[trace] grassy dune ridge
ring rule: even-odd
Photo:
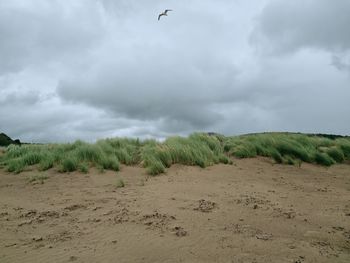
[[[232,163],[230,157],[243,158],[249,158],[259,156],[271,157],[278,163],[293,165],[299,165],[303,162],[313,163],[328,166],[350,160],[350,137],[332,138],[321,136],[312,136],[303,134],[275,133],[256,134],[227,137],[218,134],[210,135],[203,133],[194,133],[187,137],[171,137],[162,142],[151,140],[140,141],[139,139],[117,138],[100,140],[93,144],[80,141],[67,144],[23,145],[11,145],[4,149],[0,159],[0,167],[4,167],[8,172],[19,173],[28,167],[33,166],[40,171],[44,171],[53,168],[61,172],[67,172],[78,171],[87,173],[91,167],[110,170],[119,171],[120,164],[129,165],[141,165],[146,168],[147,172],[152,175],[163,173],[173,164],[193,165],[205,167],[220,163],[228,164]]]

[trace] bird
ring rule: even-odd
[[[161,16],[167,16],[167,13],[170,11],[174,11],[170,9],[166,9],[165,11],[160,14],[159,14],[158,18],[158,22],[160,20]]]

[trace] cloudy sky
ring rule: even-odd
[[[173,135],[186,135],[195,131],[214,131],[228,135],[268,131],[288,131],[320,133],[350,134],[350,0],[344,0],[186,0],[76,0],[72,1],[50,0],[0,0],[0,131],[26,142],[62,142],[80,139],[91,141],[101,138],[118,136],[162,138]],[[157,21],[157,14],[167,8],[173,9],[169,16]]]

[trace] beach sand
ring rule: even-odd
[[[300,167],[274,164],[272,160],[265,158],[234,159],[234,165],[217,165],[206,168],[173,165],[165,174],[150,178],[142,167],[123,167],[119,173],[108,171],[101,173],[93,169],[87,174],[76,173],[62,174],[52,169],[46,172],[26,171],[17,175],[0,170],[0,262],[175,262],[247,262],[251,263],[270,262],[288,262],[292,263],[311,262],[350,262],[350,164],[335,165],[329,168],[303,163]],[[27,179],[40,174],[47,175],[47,180],[31,182]],[[116,187],[121,179],[126,187]]]

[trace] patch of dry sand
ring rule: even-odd
[[[25,179],[37,172],[31,172],[15,175],[0,171],[0,262],[250,262],[321,262],[350,262],[350,166],[344,164],[327,168],[305,164],[301,168],[273,164],[268,158],[235,160],[235,165],[219,165],[203,169],[195,167],[174,166],[164,175],[156,177],[147,177],[143,168],[135,167],[123,167],[120,173],[107,172],[102,174],[92,171],[86,175],[77,173],[59,174],[52,171],[47,172],[48,178],[43,185],[30,183]],[[116,188],[116,181],[121,178],[126,182],[125,188]]]

